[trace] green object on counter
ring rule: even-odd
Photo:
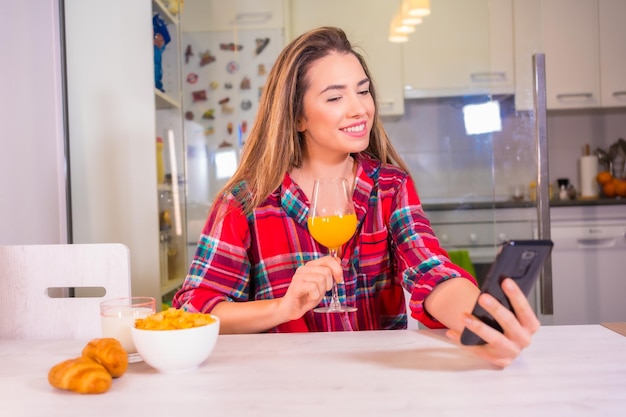
[[[455,264],[466,270],[468,272],[476,279],[476,274],[474,266],[470,258],[468,250],[458,250],[456,251],[448,251],[449,256],[451,261]]]

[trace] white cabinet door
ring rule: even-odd
[[[547,109],[581,108],[598,107],[600,103],[599,44],[598,25],[598,0],[542,0],[542,21],[543,41],[546,59]]]
[[[541,26],[541,0],[514,0],[514,48],[515,54],[514,58],[515,62],[515,108],[519,111],[529,111],[534,109],[534,85],[533,62],[533,55],[543,52]]]
[[[404,114],[404,108],[401,45],[387,41],[391,19],[399,7],[400,1],[360,0],[293,0],[291,6],[291,39],[308,30],[322,26],[334,26],[341,27],[346,33],[351,42],[364,56],[376,87],[379,111],[381,115],[400,115]]]
[[[603,107],[626,106],[626,48],[624,44],[624,24],[626,17],[626,0],[599,0],[599,26],[600,48],[600,68],[601,102]]]
[[[431,2],[431,12],[409,37],[409,41],[403,45],[405,92],[406,98],[435,97],[474,94],[506,94],[514,92],[513,29],[512,0],[438,0]]]

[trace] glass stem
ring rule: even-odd
[[[333,279],[332,292],[331,301],[329,307],[332,310],[338,310],[341,308],[341,304],[339,299],[338,290],[338,286],[337,282]],[[338,249],[336,248],[332,248],[328,251],[330,252],[330,256],[335,257],[337,257]]]

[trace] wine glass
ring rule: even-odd
[[[328,248],[331,256],[336,257],[339,249],[352,237],[356,229],[357,221],[348,182],[345,178],[317,178],[314,183],[311,206],[309,211],[308,224],[309,231],[315,240]],[[342,305],[339,299],[337,282],[333,280],[332,297],[329,306],[315,308],[313,312],[326,313],[353,312],[358,308]]]

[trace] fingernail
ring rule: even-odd
[[[484,306],[491,306],[494,304],[492,298],[488,296],[483,296],[481,302]]]

